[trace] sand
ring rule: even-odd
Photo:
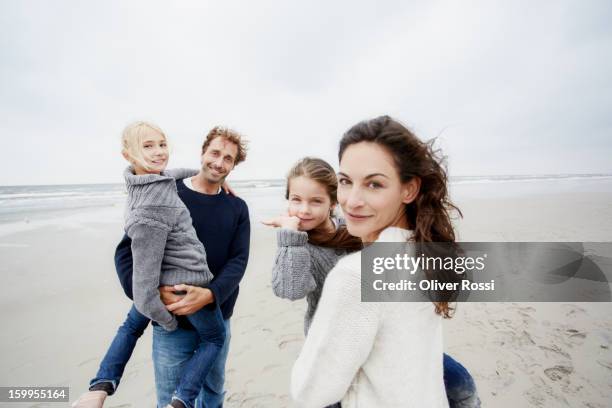
[[[113,251],[122,234],[121,207],[89,210],[70,216],[58,216],[48,221],[34,220],[0,226],[0,268],[4,291],[0,301],[3,327],[0,333],[0,346],[2,351],[1,386],[69,386],[72,400],[84,391],[115,331],[130,306],[119,285],[113,266]],[[460,303],[455,318],[445,322],[445,350],[469,369],[476,380],[484,407],[609,407],[612,393],[612,309],[609,303]],[[275,247],[274,230],[258,225],[254,218],[250,259],[232,321],[232,340],[227,368],[226,407],[290,407],[289,373],[303,341],[304,301],[292,302],[274,297],[270,287],[270,273]],[[612,193],[572,194],[531,195],[523,198],[473,199],[458,200],[466,218],[457,222],[460,239],[469,241],[612,241]],[[107,401],[106,407],[151,407],[156,403],[151,354],[151,336],[149,328],[138,345],[117,393]],[[4,404],[0,406],[62,406],[57,404]]]

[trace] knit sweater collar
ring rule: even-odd
[[[134,174],[134,170],[133,166],[128,166],[124,172],[124,176],[127,186],[131,186],[151,184],[152,183],[170,180],[173,181],[174,179],[163,172],[160,174],[150,174],[138,175]]]
[[[413,230],[410,230],[397,227],[388,227],[380,233],[376,241],[377,242],[406,242],[413,234]]]

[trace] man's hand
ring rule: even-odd
[[[162,302],[166,305],[167,310],[176,315],[188,315],[196,312],[206,305],[214,302],[214,296],[211,290],[207,288],[203,288],[195,286],[180,284],[181,285],[169,286],[163,286],[159,288],[159,290]],[[186,291],[186,295],[175,295],[175,291]]]

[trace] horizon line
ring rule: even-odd
[[[606,176],[612,176],[612,172],[610,173],[554,173],[532,174],[499,174],[477,175],[461,175],[449,176],[449,179],[461,177],[473,177],[477,178],[496,177],[538,177],[565,176],[569,177]],[[96,185],[110,185],[123,184],[123,182],[95,182],[93,183],[59,183],[37,184],[6,184],[0,185],[0,187],[31,187],[54,186],[73,186]],[[244,178],[238,179],[231,179],[227,181],[242,182],[273,181],[285,180],[284,176],[283,178],[270,178],[248,179]]]

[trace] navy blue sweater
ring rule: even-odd
[[[208,286],[211,289],[225,319],[231,318],[239,291],[239,283],[243,276],[248,262],[250,235],[250,222],[247,204],[241,199],[222,192],[216,195],[201,194],[186,187],[182,180],[177,180],[177,188],[179,196],[190,212],[193,224],[198,237],[205,247],[208,264],[214,278]],[[124,293],[132,300],[132,265],[131,240],[125,235],[116,248],[115,257],[115,265]],[[179,316],[179,327],[188,328],[193,328],[184,316]]]

